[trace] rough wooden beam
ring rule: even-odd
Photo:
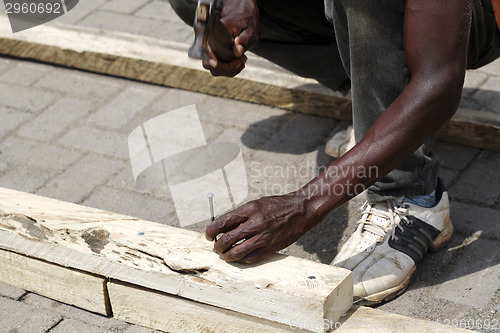
[[[187,56],[187,45],[169,42],[146,37],[120,33],[115,33],[80,27],[44,25],[24,32],[12,34],[6,17],[0,17],[0,54],[15,57],[49,63],[156,84],[239,100],[277,107],[288,110],[330,117],[343,120],[351,120],[351,101],[338,94],[323,88],[313,80],[300,78],[288,73],[250,64],[237,78],[215,78],[201,68],[199,62],[189,60]],[[438,133],[439,137],[444,140],[471,146],[500,151],[500,122],[498,114],[491,112],[460,109],[457,113]]]
[[[476,332],[432,321],[413,318],[391,313],[380,310],[367,307],[360,307],[354,306],[348,312],[337,324],[339,328],[334,332],[345,333],[361,333],[372,332],[391,333],[395,332],[416,333],[455,333]],[[333,326],[336,327],[334,322]]]
[[[264,333],[273,332],[280,333],[293,331],[289,325],[276,323],[265,319],[257,318],[240,313],[184,299],[174,296],[134,286],[111,282],[108,287],[114,315],[116,319],[143,326],[168,332],[183,332],[187,333],[196,332],[231,333]],[[292,332],[308,332],[300,329]]]
[[[55,265],[39,260],[3,250],[0,250],[0,281],[33,292],[46,296],[64,303],[73,305],[94,312],[105,315],[111,315],[110,310],[106,286],[106,279]],[[11,217],[16,219],[22,220],[22,217]]]
[[[275,255],[255,265],[231,264],[221,260],[213,250],[213,243],[206,241],[202,234],[69,203],[12,190],[0,188],[0,210],[3,216],[0,220],[0,249],[39,259],[62,266],[180,297],[279,323],[286,323],[293,318],[308,322],[337,319],[352,306],[352,276],[350,271],[302,259],[280,255]]]
[[[409,333],[449,333],[472,332],[432,321],[407,317],[371,308],[355,306],[337,321],[331,321],[327,320],[313,323],[303,322],[293,319],[286,324],[277,324],[264,319],[259,319],[239,313],[195,302],[183,300],[177,297],[134,286],[112,282],[108,284],[110,297],[114,315],[117,319],[151,328],[171,332],[258,333],[306,332],[314,329],[338,332],[355,333],[377,332],[384,333],[402,332]]]

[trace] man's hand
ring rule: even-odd
[[[227,261],[236,261],[244,263],[253,263],[290,245],[296,241],[321,219],[310,212],[305,197],[295,193],[280,196],[266,197],[250,202],[218,218],[206,228],[206,238],[211,241],[220,233],[224,233],[215,244],[215,249]],[[242,244],[234,245],[242,240]]]
[[[256,0],[225,0],[222,15],[221,22],[234,38],[233,51],[236,58],[230,62],[226,63],[218,60],[215,54],[210,50],[209,55],[209,59],[203,61],[203,67],[211,72],[215,76],[221,76],[234,77],[244,69],[247,58],[244,53],[256,45],[260,37],[260,33],[259,14]]]

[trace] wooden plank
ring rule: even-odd
[[[417,333],[445,333],[476,332],[436,322],[403,316],[368,307],[360,307],[354,306],[348,312],[339,322],[333,324],[333,328],[337,328],[335,332],[344,333],[342,332],[351,333],[379,332],[384,333],[394,332]]]
[[[306,332],[310,330],[323,328],[329,331],[354,333],[377,332],[385,333],[394,332],[419,333],[447,333],[472,332],[467,330],[441,324],[437,322],[418,319],[390,313],[377,309],[355,306],[344,316],[338,321],[322,321],[311,323],[303,322],[293,319],[287,324],[279,324],[227,310],[191,301],[187,301],[180,298],[139,287],[120,283],[108,283],[109,294],[115,318],[123,321],[169,332],[200,332],[231,333]]]
[[[106,281],[104,278],[91,275],[55,265],[32,258],[6,251],[0,249],[0,281],[44,296],[94,312],[105,315],[111,315],[110,311],[108,299],[106,292]]]
[[[309,323],[325,319],[336,320],[352,306],[352,276],[350,271],[297,258],[280,255],[275,255],[255,265],[247,265],[224,262],[213,250],[213,243],[206,241],[202,234],[69,203],[12,190],[0,188],[0,209],[4,216],[0,221],[0,248],[64,266],[185,298],[280,323],[287,323],[292,317]]]
[[[468,146],[477,147],[496,151],[500,151],[500,114],[496,113],[476,110],[458,109],[453,118],[438,131],[438,138],[445,141],[452,142]]]
[[[293,330],[289,325],[281,324],[201,303],[131,285],[127,285],[120,283],[110,282],[108,286],[109,294],[113,310],[114,317],[119,320],[143,326],[168,332],[183,332],[187,333],[196,332],[232,333],[308,332],[304,330]],[[300,312],[299,307],[296,312]]]
[[[0,17],[0,54],[49,63],[161,85],[223,97],[277,107],[287,110],[330,117],[343,120],[351,120],[351,101],[323,87],[313,80],[298,77],[290,73],[252,64],[255,59],[250,56],[249,65],[237,78],[212,77],[208,72],[202,69],[198,61],[189,60],[187,56],[187,45],[122,33],[115,33],[81,27],[44,25],[13,35],[6,17]],[[439,138],[446,141],[482,148],[500,151],[500,137],[499,114],[492,112],[459,109],[457,113],[438,133]]]

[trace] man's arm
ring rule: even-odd
[[[466,66],[467,47],[471,16],[471,0],[447,0],[438,2],[431,0],[407,0],[404,27],[405,55],[411,74],[411,81],[401,94],[383,113],[363,138],[353,149],[330,165],[328,169],[298,191],[283,196],[265,197],[242,206],[216,219],[206,230],[207,239],[212,240],[220,233],[226,233],[215,243],[215,250],[227,260],[251,263],[290,245],[323,219],[327,213],[354,196],[348,189],[369,187],[404,161],[431,135],[454,115],[459,104]],[[368,177],[358,177],[362,172],[335,172],[339,170],[367,170],[376,166],[378,171],[376,175],[364,173]],[[345,189],[341,195],[337,195],[339,186]],[[246,239],[243,243],[233,246],[242,239]]]

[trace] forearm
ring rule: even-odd
[[[458,107],[463,79],[463,73],[459,72],[451,76],[448,71],[439,76],[434,74],[433,79],[422,80],[414,79],[403,92],[386,110],[373,125],[362,140],[346,154],[334,162],[321,174],[297,192],[309,204],[305,206],[322,218],[330,211],[363,191],[403,162],[430,136],[436,132],[454,113]],[[425,85],[418,82],[426,82]]]

